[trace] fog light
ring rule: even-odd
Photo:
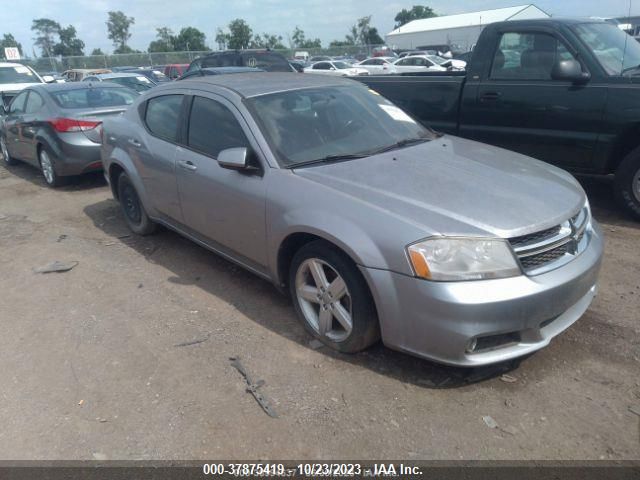
[[[471,353],[475,351],[477,344],[477,340],[476,338],[472,338],[468,343],[466,350],[469,353]]]

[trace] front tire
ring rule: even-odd
[[[380,339],[378,319],[372,296],[364,279],[352,260],[334,246],[324,241],[314,241],[304,246],[294,255],[289,272],[289,288],[296,312],[305,327],[313,336],[332,349],[346,353],[354,353],[365,349]]]
[[[615,176],[615,194],[617,202],[640,221],[640,147],[637,148],[624,158],[617,170]]]
[[[11,156],[8,150],[5,137],[4,136],[0,136],[0,149],[2,153],[4,162],[6,166],[12,166],[16,164],[18,162],[13,158]]]
[[[148,216],[133,184],[126,173],[121,173],[117,181],[118,191],[118,198],[128,227],[135,233],[142,236],[151,234],[156,231],[157,225]]]
[[[65,177],[59,176],[56,170],[54,157],[46,147],[40,147],[38,154],[39,163],[46,183],[49,187],[54,188],[60,187],[66,183]]]

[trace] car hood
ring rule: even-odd
[[[0,92],[18,92],[22,90],[27,87],[34,85],[38,85],[41,83],[39,82],[32,82],[30,83],[16,83],[0,84]]]
[[[375,211],[399,217],[432,235],[489,235],[507,238],[553,227],[577,213],[586,200],[584,191],[570,174],[537,160],[506,150],[455,137],[445,136],[426,143],[360,159],[294,169],[294,173],[367,204]]]

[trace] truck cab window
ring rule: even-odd
[[[524,33],[511,32],[503,34],[493,60],[490,78],[500,80],[551,80],[551,72],[555,63],[561,60],[565,60],[574,58],[564,45],[553,36],[545,33]]]

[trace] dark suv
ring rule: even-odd
[[[291,72],[295,71],[283,55],[266,49],[249,49],[245,50],[230,50],[210,53],[202,57],[196,59],[189,65],[188,72],[202,68],[219,67],[248,67],[257,68],[269,72]]]

